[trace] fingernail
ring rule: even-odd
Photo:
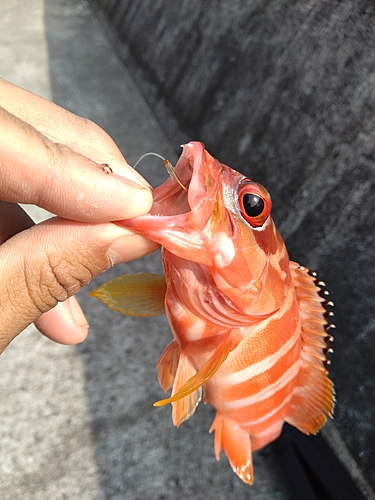
[[[120,180],[124,181],[124,180],[129,182],[129,181],[139,188],[144,188],[148,190],[152,190],[152,186],[139,174],[134,170],[130,171],[132,172],[128,172],[129,177],[124,177],[114,173],[113,176],[114,177]]]
[[[140,235],[133,233],[129,233],[129,234],[118,239],[111,244],[107,251],[107,255],[113,265],[125,262],[139,258],[157,249],[159,245],[147,239]]]
[[[76,324],[81,327],[89,327],[88,322],[77,300],[74,296],[73,296],[68,299],[69,305],[72,315],[73,318]]]
[[[151,187],[142,186],[132,180],[114,174],[113,177],[117,183],[122,183],[116,186],[116,190],[120,190],[119,191],[116,197],[106,199],[106,204],[110,203],[111,210],[115,211],[118,215],[111,220],[121,220],[128,219],[147,214],[152,207],[153,199]]]
[[[130,166],[129,174],[130,172],[130,174],[135,180],[139,182],[146,187],[152,189],[151,185],[149,184],[143,176],[132,167]]]

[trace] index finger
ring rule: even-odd
[[[124,176],[139,183],[145,183],[144,179],[129,166],[115,143],[106,132],[93,122],[72,113],[52,102],[0,78],[0,106],[32,126],[53,142],[67,145],[76,152],[81,154],[100,164],[109,163],[118,175]]]
[[[35,204],[65,218],[89,222],[101,222],[125,219],[146,213],[150,209],[152,202],[151,187],[137,182],[137,176],[124,177],[111,172],[112,168],[98,164],[67,146],[53,142],[30,125],[0,107],[0,124],[2,131],[2,147],[0,151],[0,199],[11,202]]]

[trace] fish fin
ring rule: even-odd
[[[156,274],[142,273],[121,276],[105,283],[89,294],[106,304],[109,308],[125,315],[134,316],[157,316],[165,313],[164,301],[166,292],[166,282],[164,276]]]
[[[155,402],[153,406],[162,406],[179,400],[189,395],[201,387],[207,380],[211,378],[214,374],[221,366],[231,351],[235,348],[238,343],[231,334],[233,332],[229,331],[225,339],[214,352],[205,364],[190,378],[180,387],[178,391],[169,398]]]
[[[250,435],[231,419],[223,416],[218,412],[210,429],[210,432],[215,431],[214,442],[215,456],[218,461],[220,457],[221,450],[224,449],[226,455],[232,468],[242,481],[248,484],[252,484],[254,479],[253,472],[253,467]]]
[[[315,434],[326,421],[327,416],[332,418],[335,399],[333,384],[328,377],[326,352],[330,350],[327,346],[328,342],[333,339],[327,332],[330,327],[326,319],[330,313],[324,308],[328,305],[334,305],[321,296],[322,290],[320,285],[325,284],[317,281],[314,274],[307,269],[291,261],[290,267],[300,309],[302,346],[301,355],[301,367],[297,376],[296,384],[285,420],[306,434]]]
[[[164,350],[159,359],[157,364],[158,374],[158,379],[160,384],[164,391],[168,391],[172,386],[175,379],[176,374],[180,355],[180,348],[177,342],[174,340],[168,344],[168,346]]]
[[[194,392],[189,393],[187,396],[172,403],[172,417],[174,425],[178,427],[181,423],[189,418],[194,412],[202,397],[202,388],[198,387]],[[172,394],[179,391],[182,386],[198,372],[187,355],[181,355],[179,361],[175,378],[173,385]]]

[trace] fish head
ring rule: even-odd
[[[283,241],[274,225],[270,214],[272,205],[270,196],[264,187],[252,181],[240,173],[223,164],[211,156],[200,142],[191,142],[183,146],[183,150],[174,170],[186,191],[171,176],[160,186],[155,189],[153,195],[153,204],[149,214],[117,223],[158,243],[169,252],[192,263],[207,267],[217,287],[239,308],[245,312],[249,311],[258,314],[278,308],[284,295],[284,284],[288,258]],[[262,293],[272,283],[272,291],[266,294]]]
[[[223,165],[209,154],[201,142],[191,142],[183,146],[183,151],[174,169],[176,175],[185,189],[180,186],[172,176],[153,191],[153,203],[149,214],[131,219],[116,222],[120,225],[133,230],[155,241],[174,254],[202,264],[209,265],[211,259],[208,254],[212,250],[207,239],[209,227],[220,225],[221,219],[222,193],[222,176]]]

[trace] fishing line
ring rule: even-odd
[[[188,192],[188,189],[183,184],[176,174],[172,165],[169,160],[165,158],[161,155],[157,153],[153,152],[150,152],[143,154],[137,161],[133,167],[135,170],[137,166],[145,157],[150,156],[155,156],[163,160],[163,163],[165,167],[168,172],[180,186],[185,192]]]

